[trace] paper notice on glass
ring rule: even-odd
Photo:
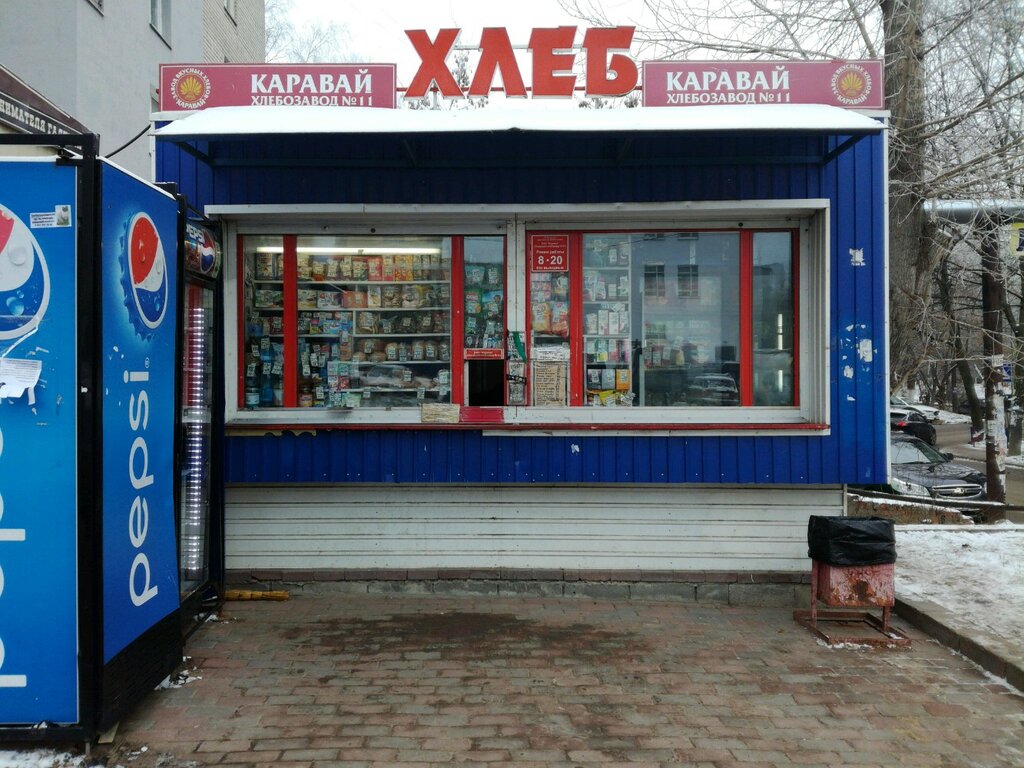
[[[425,403],[421,405],[421,423],[446,424],[457,424],[460,420],[460,406],[456,404],[438,403]]]
[[[554,361],[568,361],[570,358],[570,351],[568,345],[560,344],[556,345],[538,345],[533,348],[532,353],[533,360]]]
[[[35,405],[34,389],[40,379],[42,364],[40,360],[32,360],[0,358],[0,398],[19,398],[28,391],[28,405]]]
[[[533,400],[535,406],[550,407],[561,407],[568,405],[568,393],[567,389],[568,373],[568,364],[560,362],[535,361],[533,365]]]

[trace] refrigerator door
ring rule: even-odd
[[[180,512],[180,585],[183,600],[207,583],[210,576],[210,530],[212,449],[214,294],[213,288],[197,282],[187,281],[185,285],[185,303],[183,317],[182,418]]]

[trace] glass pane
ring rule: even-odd
[[[465,299],[464,346],[467,350],[475,349],[504,350],[504,330],[505,326],[504,303],[505,296],[504,237],[466,237],[464,241],[464,295]]]
[[[283,238],[279,236],[245,236],[243,246],[243,271],[244,405],[248,410],[282,405],[283,368],[284,358]]]
[[[730,232],[639,233],[630,237],[631,273],[635,277],[632,295],[642,334],[637,342],[644,350],[639,364],[637,392],[642,406],[722,407],[739,405],[740,357],[740,297],[739,234]]]
[[[439,237],[403,237],[305,236],[296,241],[298,407],[390,407],[415,406],[423,402],[449,402],[451,389],[451,239]]]
[[[753,374],[754,406],[785,406],[794,404],[794,308],[792,237],[790,232],[763,232],[753,234]]]
[[[583,306],[584,384],[587,404],[597,406],[636,405],[636,396],[633,384],[633,351],[639,343],[633,341],[632,309],[635,305],[631,288],[637,284],[631,277],[633,267],[632,236],[628,235],[584,235],[583,256]],[[647,292],[664,292],[664,274],[656,269],[649,271],[645,268],[640,277]]]
[[[531,261],[529,280],[530,315],[529,320],[530,335],[529,354],[530,400],[534,406],[562,407],[569,404],[570,310],[569,235],[560,233],[534,233],[529,235],[528,254]]]

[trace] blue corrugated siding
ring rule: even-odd
[[[394,137],[362,136],[256,139],[217,142],[212,168],[172,145],[158,142],[158,179],[177,182],[193,204],[404,203],[512,203],[824,198],[831,199],[831,435],[824,437],[566,437],[486,436],[477,431],[387,430],[227,438],[226,482],[503,483],[578,483],[582,482],[830,484],[884,482],[888,434],[884,327],[884,146],[881,136],[865,137],[825,167],[808,160],[841,143],[842,137],[726,135],[636,135],[624,151],[620,135],[514,134],[417,136],[409,138],[415,165]],[[269,168],[258,165],[264,157],[287,157],[294,167]],[[850,250],[863,249],[865,266],[853,266]],[[866,340],[873,358],[863,359],[860,344]],[[855,370],[852,379],[842,375],[846,365]],[[212,148],[204,143],[197,148],[208,155]]]

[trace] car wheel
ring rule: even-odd
[[[927,441],[930,446],[936,446],[937,442],[937,433],[933,430],[930,434]]]

